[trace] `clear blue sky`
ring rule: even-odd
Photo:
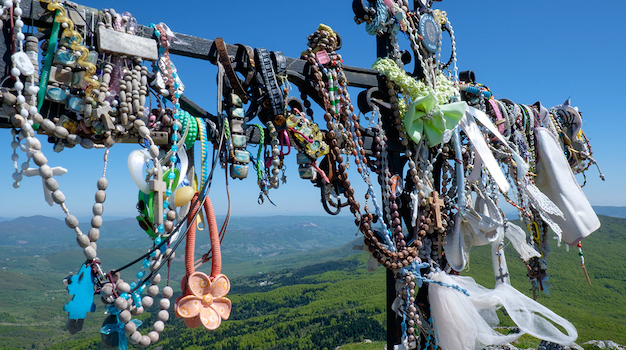
[[[455,31],[459,70],[475,70],[478,81],[490,87],[497,98],[507,98],[519,103],[531,104],[539,100],[547,107],[562,103],[571,96],[573,105],[578,106],[584,117],[584,130],[591,141],[594,154],[608,180],[601,182],[594,167],[588,173],[588,183],[584,190],[593,205],[626,206],[624,147],[626,124],[626,112],[620,106],[626,94],[626,75],[623,62],[626,55],[626,26],[622,16],[626,9],[626,2],[606,1],[596,8],[589,1],[462,1],[444,0],[433,7],[446,11]],[[343,47],[340,52],[346,65],[370,67],[375,59],[375,39],[354,23],[350,1],[213,1],[147,2],[114,0],[104,1],[87,0],[78,2],[84,5],[99,8],[105,5],[119,12],[130,11],[141,24],[165,22],[173,31],[208,38],[223,37],[226,43],[243,43],[251,46],[283,51],[287,56],[296,57],[306,48],[306,38],[321,22],[329,25],[343,37]],[[295,158],[287,158],[288,183],[270,194],[279,207],[257,204],[258,190],[255,178],[230,182],[234,215],[325,214],[319,202],[319,190],[297,176]],[[80,217],[91,215],[97,180],[102,172],[102,150],[67,149],[58,154],[52,152],[52,146],[42,138],[43,148],[51,166],[63,166],[70,172],[57,178],[71,212]],[[0,217],[43,215],[61,217],[63,213],[58,206],[50,207],[44,202],[41,178],[25,178],[20,189],[12,188],[11,133],[0,129],[0,191],[3,197],[0,207]],[[137,189],[127,172],[127,155],[139,146],[119,144],[111,148],[105,216],[136,216]],[[173,56],[181,78],[187,87],[185,94],[205,109],[216,113],[215,67],[208,62]],[[218,214],[225,214],[224,172],[218,169],[210,195]],[[362,200],[365,187],[356,185],[357,199]],[[351,179],[353,185],[362,181],[354,172]],[[19,165],[26,158],[21,154]]]

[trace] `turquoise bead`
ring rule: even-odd
[[[145,257],[142,261],[142,265],[144,268],[148,268],[150,265],[150,263],[148,259],[146,258]],[[154,251],[153,253],[150,254],[153,255]]]
[[[168,197],[172,195],[172,191],[171,189],[167,189],[166,192],[166,196],[168,196]]]
[[[131,282],[130,285],[131,290],[135,288],[136,288],[137,284],[136,282]]]
[[[143,271],[139,271],[136,275],[137,279],[140,279],[144,277],[145,275],[145,271],[141,270]],[[134,286],[133,288],[135,288]]]
[[[175,124],[172,126],[173,130],[178,131],[179,129],[179,125],[177,124]]]
[[[175,109],[180,109],[180,103],[176,102],[174,105]]]
[[[176,155],[172,155],[170,159],[170,160],[172,163],[176,163],[177,159],[177,156]]]
[[[177,141],[179,140],[179,136],[178,134],[174,134],[173,136],[172,134],[172,139],[173,141]]]
[[[162,238],[160,237],[156,237],[154,241],[155,244],[158,245],[162,242]]]
[[[131,296],[127,293],[124,293],[120,294],[120,296],[121,297],[128,300],[130,297]]]
[[[171,180],[175,179],[176,176],[174,172],[170,172],[168,175],[168,178]]]
[[[169,205],[169,201],[164,201],[163,203],[163,207],[164,209],[168,207]]]
[[[158,232],[162,232],[164,231],[164,227],[162,224],[158,226]]]

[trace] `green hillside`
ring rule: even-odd
[[[385,270],[379,267],[373,274],[363,268],[368,255],[362,253],[337,260],[355,252],[350,249],[353,242],[324,253],[318,249],[288,253],[273,260],[266,257],[252,256],[250,261],[237,261],[226,264],[224,271],[230,278],[237,269],[244,276],[231,278],[232,288],[229,298],[233,301],[232,317],[214,332],[198,329],[187,329],[181,321],[172,317],[155,349],[333,349],[338,346],[370,339],[375,342],[362,348],[382,347],[380,341],[385,341]],[[538,301],[572,322],[579,332],[578,344],[591,339],[610,339],[621,344],[626,344],[626,261],[622,258],[626,245],[626,220],[601,216],[602,228],[584,241],[584,253],[592,285],[588,287],[581,269],[577,249],[554,248],[548,259],[551,288],[549,295],[538,294]],[[69,298],[59,281],[73,269],[81,251],[71,251],[40,257],[19,257],[1,261],[0,282],[0,347],[48,349],[104,349],[98,331],[104,318],[101,303],[95,313],[89,314],[83,331],[71,337],[64,329],[66,316],[62,308]],[[489,247],[477,247],[472,249],[468,274],[487,287],[494,286]],[[514,287],[530,296],[526,279],[526,267],[508,246],[507,259]],[[136,253],[132,250],[103,250],[101,256],[114,260]],[[154,322],[150,314],[145,314],[147,328]],[[511,325],[506,317],[502,317],[503,325]],[[28,273],[34,268],[44,272]],[[351,231],[346,237],[354,237]]]

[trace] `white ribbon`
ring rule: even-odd
[[[474,115],[472,114],[472,110],[479,111],[469,106],[460,123],[461,127],[472,143],[476,152],[480,156],[483,161],[485,166],[496,183],[503,192],[508,192],[510,186],[498,164],[485,141],[482,134],[474,120]],[[480,164],[474,164],[475,167],[480,166]]]

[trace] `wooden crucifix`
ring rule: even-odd
[[[431,213],[433,214],[435,226],[435,229],[443,229],[442,221],[441,216],[441,209],[444,205],[444,201],[439,197],[439,193],[436,191],[432,191],[430,197],[428,198],[428,202],[431,207]]]

